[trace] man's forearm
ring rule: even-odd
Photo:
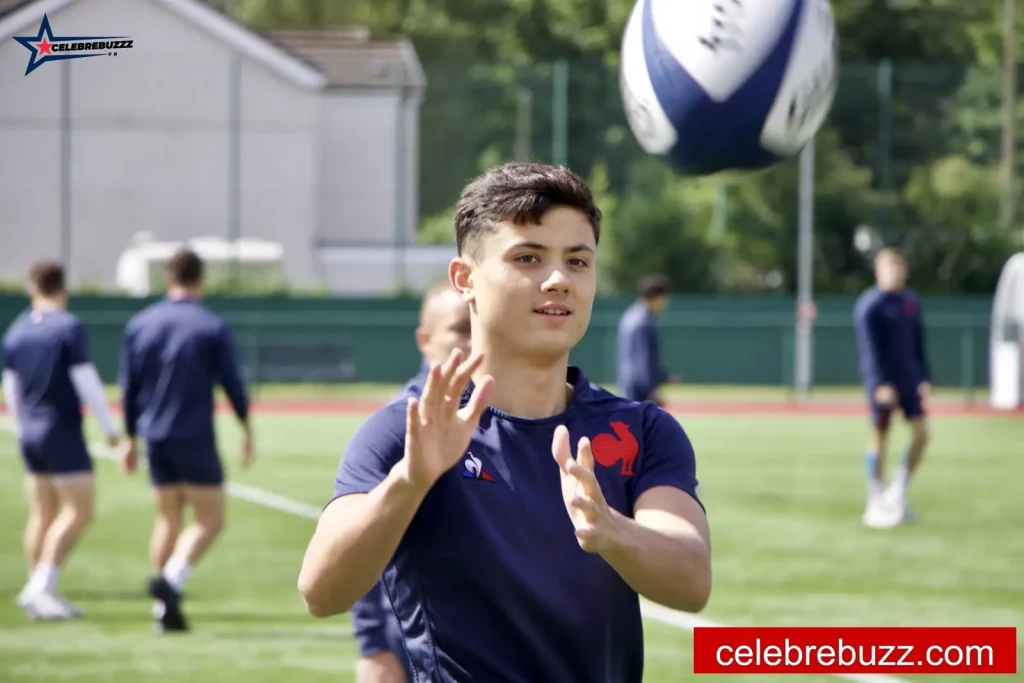
[[[357,600],[368,592],[379,579],[427,492],[413,486],[401,474],[397,466],[383,481],[368,494],[341,498],[330,504],[322,515],[305,555],[299,578],[299,589],[311,614],[319,618],[348,611]]]
[[[709,599],[711,587],[709,550],[703,540],[696,535],[654,529],[641,525],[634,520],[617,513],[619,529],[612,547],[599,553],[637,593],[660,605],[689,612],[697,612],[703,609]]]

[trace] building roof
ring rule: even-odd
[[[318,68],[326,76],[328,88],[421,89],[426,85],[421,65],[410,42],[404,39],[371,40],[367,30],[358,29],[323,31],[274,31],[267,34],[269,39]]]
[[[372,41],[365,29],[325,31],[277,31],[260,34],[243,25],[200,0],[153,0],[159,4],[174,11],[200,28],[220,37],[227,45],[304,87],[350,89],[393,89],[402,85],[408,89],[421,89],[426,86],[423,71],[411,43],[403,39]],[[0,38],[6,38],[38,22],[43,14],[56,11],[78,0],[0,0]]]

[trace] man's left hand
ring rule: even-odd
[[[573,459],[570,450],[569,432],[565,426],[558,426],[555,432],[552,444],[552,453],[559,466],[563,499],[574,527],[577,540],[582,549],[591,553],[599,553],[614,546],[625,518],[616,511],[608,506],[594,472],[594,460],[589,439],[585,437],[578,442],[577,458]]]
[[[138,459],[134,437],[127,437],[122,440],[120,445],[119,460],[121,465],[122,471],[128,474],[132,474],[136,472],[138,467]]]

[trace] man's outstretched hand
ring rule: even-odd
[[[570,439],[568,429],[561,425],[556,428],[552,444],[552,453],[559,466],[563,499],[575,530],[575,535],[581,548],[589,553],[599,553],[613,546],[616,541],[623,517],[608,505],[594,472],[594,460],[589,439],[585,437],[578,442],[577,459],[573,459],[570,449]]]
[[[408,401],[404,458],[396,465],[409,483],[422,490],[427,490],[446,472],[462,458],[488,404],[493,385],[493,378],[486,376],[476,385],[466,406],[460,408],[460,400],[473,374],[484,358],[478,353],[462,363],[463,353],[456,348],[442,367],[432,362],[423,392],[419,399],[413,398]]]

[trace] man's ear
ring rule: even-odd
[[[473,285],[473,276],[472,267],[469,261],[461,257],[456,257],[449,263],[449,280],[455,291],[459,294],[463,301],[470,303],[474,302]]]

